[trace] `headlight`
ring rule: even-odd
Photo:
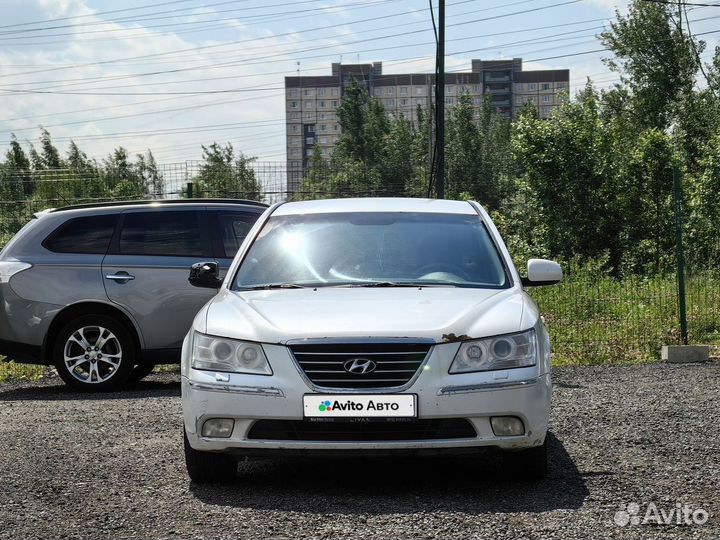
[[[462,343],[449,369],[449,373],[460,373],[508,369],[534,366],[536,362],[536,342],[535,331],[532,329],[522,333],[503,335],[485,339],[466,341]]]
[[[193,341],[192,365],[193,369],[265,375],[272,375],[272,371],[262,348],[260,344],[253,343],[201,334],[196,332]]]

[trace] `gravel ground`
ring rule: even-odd
[[[231,485],[197,487],[188,483],[182,453],[178,374],[154,375],[123,393],[87,396],[70,393],[57,379],[0,385],[0,539],[119,538],[374,538],[378,539],[447,538],[720,538],[720,505],[718,489],[720,467],[717,416],[720,391],[720,362],[685,366],[659,364],[631,366],[561,368],[555,371],[554,407],[550,439],[550,477],[538,484],[506,481],[492,458],[471,460],[443,458],[383,461],[291,461],[242,463],[237,481]],[[629,503],[638,503],[641,518],[651,503],[667,514],[681,504],[710,513],[705,525],[616,524],[613,517]]]

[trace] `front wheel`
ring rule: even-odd
[[[190,445],[185,430],[183,430],[184,440],[184,449],[187,472],[192,482],[197,483],[214,483],[229,482],[236,476],[238,465],[237,461],[231,456],[221,453],[205,452],[193,449]]]
[[[88,314],[79,317],[65,325],[58,334],[53,351],[54,363],[59,375],[68,386],[81,391],[104,391],[116,389],[126,382],[135,364],[135,349],[133,339],[124,325],[112,317],[98,314]]]
[[[542,445],[524,450],[518,451],[506,451],[503,455],[503,464],[506,473],[519,480],[541,480],[547,477],[547,436]]]

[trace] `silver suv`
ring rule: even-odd
[[[0,253],[0,355],[20,362],[53,365],[66,384],[81,390],[112,390],[132,379],[140,379],[150,372],[155,364],[178,362],[182,342],[196,313],[217,292],[192,286],[188,281],[189,267],[200,261],[214,260],[220,269],[227,269],[246,234],[267,205],[251,201],[202,199],[195,201],[180,200],[109,203],[73,206],[43,211],[22,228]]]

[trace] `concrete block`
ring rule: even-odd
[[[709,346],[699,345],[671,345],[671,346],[662,346],[661,356],[662,360],[672,363],[698,363],[708,361],[709,357]]]

